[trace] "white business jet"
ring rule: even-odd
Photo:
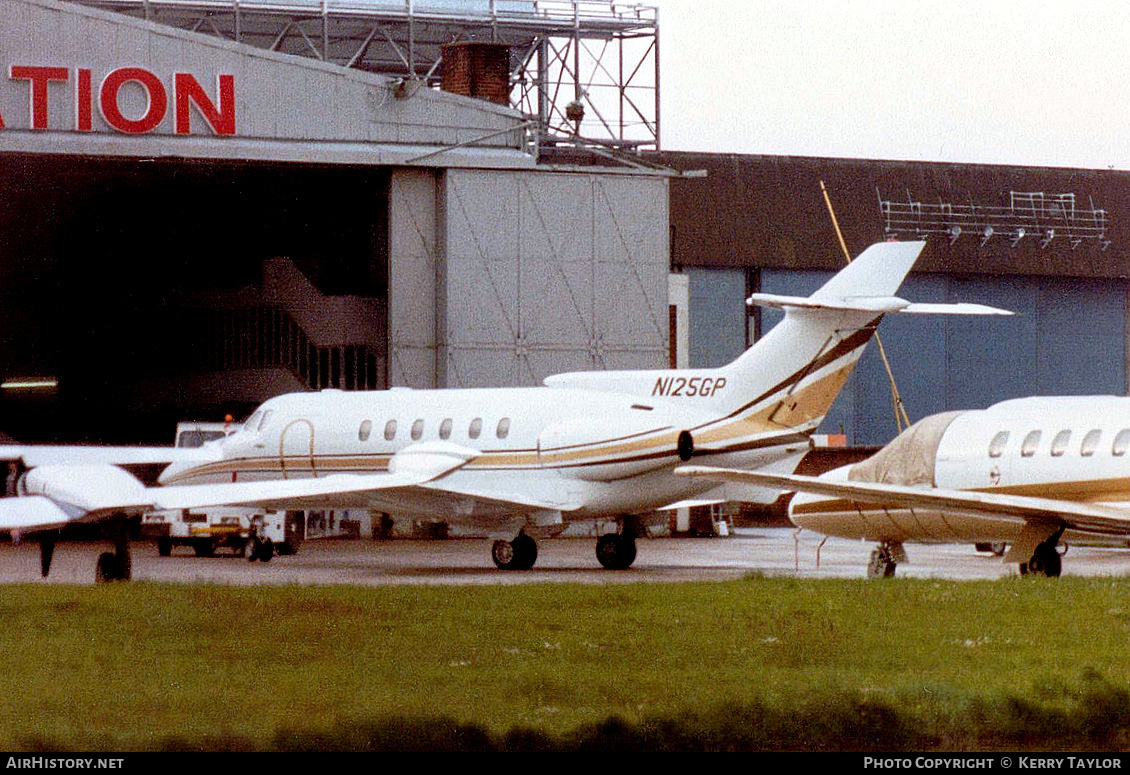
[[[127,579],[131,573],[126,519],[149,511],[243,505],[273,509],[364,508],[404,517],[439,519],[495,533],[491,557],[500,569],[529,569],[536,562],[538,537],[557,534],[579,519],[617,525],[597,541],[597,558],[607,569],[625,569],[633,563],[643,516],[665,505],[701,494],[716,484],[673,476],[674,467],[693,458],[719,466],[793,469],[885,313],[902,312],[1002,312],[975,305],[915,305],[893,296],[924,246],[922,242],[875,244],[808,298],[757,294],[749,301],[785,310],[784,320],[731,364],[715,369],[564,373],[546,378],[545,387],[519,388],[297,393],[269,399],[232,436],[196,450],[47,447],[0,447],[0,459],[21,459],[29,469],[19,484],[20,497],[0,499],[0,528],[41,534],[43,574],[47,573],[58,528],[73,522],[101,522],[116,548],[98,558],[97,579]],[[168,462],[157,487],[144,487],[122,464]]]
[[[1091,396],[1087,397],[1034,397],[1005,401],[983,410],[941,413],[921,420],[867,460],[813,477],[689,466],[677,470],[682,476],[732,481],[799,491],[790,504],[790,518],[796,525],[822,534],[878,542],[867,571],[870,577],[892,576],[899,562],[907,562],[903,543],[1008,543],[1004,561],[1019,564],[1020,574],[1037,573],[1056,577],[1062,572],[1061,545],[1130,539],[1130,397]]]

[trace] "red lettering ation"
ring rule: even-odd
[[[69,77],[68,69],[61,67],[11,65],[10,70],[10,80],[29,80],[30,127],[34,130],[46,130],[48,126],[48,82],[53,81],[67,81]]]
[[[174,73],[175,133],[183,135],[190,134],[190,105],[195,105],[198,111],[215,134],[222,136],[235,134],[235,114],[234,75],[222,74],[217,77],[217,92],[219,107],[211,101],[201,85],[190,73]]]
[[[147,70],[137,67],[124,67],[115,70],[108,74],[101,84],[99,101],[102,116],[111,127],[121,132],[129,134],[141,134],[149,132],[156,128],[164,118],[168,107],[167,92],[157,76]],[[137,82],[147,91],[148,105],[142,116],[136,119],[129,119],[121,113],[118,102],[119,92],[123,85],[130,82]]]

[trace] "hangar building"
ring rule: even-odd
[[[805,293],[844,262],[821,187],[824,183],[851,253],[885,238],[927,239],[926,253],[903,289],[914,300],[977,300],[1021,312],[1012,319],[887,319],[882,340],[910,418],[1033,393],[1125,393],[1127,389],[1127,174],[1110,171],[683,153],[660,149],[658,19],[654,8],[594,0],[5,0],[0,15],[0,384],[0,430],[26,440],[164,441],[177,420],[239,415],[266,397],[289,390],[533,384],[562,370],[717,365],[728,360],[775,322],[770,312],[746,313],[747,292]],[[822,429],[860,445],[882,444],[897,432],[885,368],[873,346]]]
[[[539,164],[539,146],[554,140],[546,126],[581,124],[577,105],[567,111],[545,96],[569,49],[554,36],[633,36],[640,26],[654,38],[654,21],[585,0],[549,5],[527,2],[232,0],[213,2],[9,0],[0,5],[0,243],[0,429],[21,440],[165,441],[178,420],[241,414],[271,395],[291,390],[537,384],[549,373],[575,369],[660,367],[668,361],[668,181],[644,167],[605,169]],[[511,69],[494,67],[501,50],[503,66],[517,58],[542,78],[536,90],[517,84],[544,115],[540,123],[509,104]]]
[[[845,263],[835,227],[837,223],[853,256],[872,243],[889,238],[926,240],[927,246],[900,294],[918,302],[967,301],[1002,307],[1019,313],[1013,318],[890,316],[880,326],[880,336],[910,421],[948,409],[982,408],[1000,400],[1030,395],[1127,394],[1129,258],[1126,214],[1130,203],[1130,173],[1115,171],[915,162],[663,152],[655,160],[682,170],[706,170],[706,176],[671,181],[671,254],[673,269],[687,276],[690,304],[690,362],[697,367],[724,363],[777,320],[771,310],[756,310],[748,318],[740,302],[751,291],[805,295]],[[852,446],[882,445],[897,433],[890,383],[877,346],[872,345],[820,430],[845,434]]]

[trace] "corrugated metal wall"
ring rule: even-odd
[[[1128,282],[1120,280],[1020,276],[1008,277],[924,275],[911,275],[899,291],[901,297],[920,302],[968,301],[1002,307],[1020,313],[1012,318],[984,317],[891,316],[882,323],[880,336],[911,421],[949,409],[981,408],[1005,399],[1033,395],[1125,394],[1127,390],[1126,341]],[[732,358],[735,322],[745,309],[735,270],[695,269],[691,277],[691,366],[716,366]],[[885,444],[897,434],[889,380],[876,345],[872,343],[820,430],[846,433],[852,445]],[[762,292],[807,296],[830,277],[831,273],[764,269],[757,278]],[[768,331],[781,317],[777,311],[761,309],[761,331]]]
[[[418,387],[472,387],[540,384],[547,375],[571,370],[657,368],[665,367],[668,357],[668,233],[666,180],[651,176],[552,171],[448,170],[432,175],[410,170],[396,170],[392,177],[390,213],[390,383]]]
[[[686,270],[690,283],[690,312],[691,320],[689,350],[690,366],[696,368],[712,368],[724,365],[735,359],[746,349],[747,331],[747,309],[744,303],[746,296],[746,271],[739,269],[716,269],[690,268]]]

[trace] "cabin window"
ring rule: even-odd
[[[482,428],[482,418],[476,418],[471,421],[468,431],[468,437],[471,439],[476,439],[480,436]]]
[[[361,424],[359,430],[359,441],[364,442],[368,441],[370,437],[372,429],[372,420],[364,420]]]
[[[507,438],[510,430],[510,418],[502,418],[499,422],[496,429],[496,438],[503,439]]]
[[[989,454],[993,459],[1001,456],[1009,437],[1009,431],[999,431],[993,438],[989,446]]]
[[[414,440],[418,440],[422,438],[424,427],[424,421],[422,418],[414,421],[414,422],[411,428],[411,438]]]
[[[1042,432],[1037,429],[1028,433],[1022,443],[1021,448],[1021,455],[1024,457],[1032,457],[1035,453],[1038,447],[1041,438]]]
[[[388,441],[394,440],[397,432],[397,422],[394,418],[387,421],[384,432],[384,438]]]
[[[1081,456],[1086,457],[1093,456],[1101,437],[1101,430],[1097,429],[1092,429],[1085,435],[1081,444],[1080,452]]]
[[[1053,439],[1051,446],[1051,456],[1056,457],[1062,456],[1065,452],[1069,442],[1071,434],[1071,430],[1060,430]]]
[[[1113,442],[1112,449],[1112,454],[1116,456],[1121,456],[1125,454],[1130,443],[1130,429],[1122,429],[1116,436]]]
[[[439,432],[440,438],[445,440],[450,438],[452,430],[452,419],[447,418],[442,421]]]

